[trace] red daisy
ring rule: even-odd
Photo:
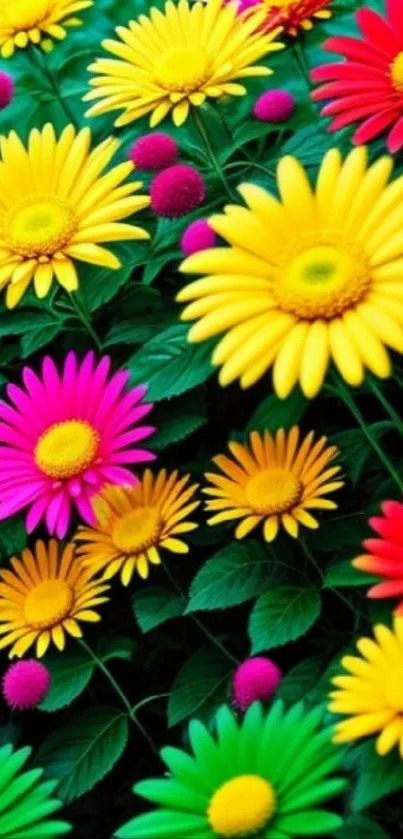
[[[281,26],[287,35],[297,36],[299,29],[309,30],[313,28],[313,19],[327,19],[331,17],[331,11],[327,8],[330,4],[331,0],[239,0],[239,9],[241,13],[252,6],[259,5],[267,8],[267,16],[263,28],[269,32]]]
[[[368,8],[361,8],[355,16],[363,38],[341,36],[328,39],[321,47],[326,50],[344,56],[345,61],[323,65],[314,69],[311,75],[313,82],[325,82],[312,95],[315,101],[328,100],[321,112],[323,116],[334,117],[328,130],[335,131],[357,122],[361,123],[353,135],[353,143],[358,144],[367,143],[384,131],[389,129],[387,145],[390,152],[398,152],[403,146],[403,0],[386,0],[386,19],[376,12]]]
[[[375,599],[382,599],[403,596],[403,504],[396,501],[387,501],[382,504],[383,516],[369,518],[369,524],[379,538],[372,538],[364,541],[363,546],[367,553],[353,560],[353,565],[358,569],[371,574],[378,574],[386,580],[374,586],[368,592],[368,597]],[[403,614],[403,598],[396,609],[397,614]]]

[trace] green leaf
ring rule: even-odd
[[[10,557],[10,554],[20,553],[27,543],[27,535],[25,526],[23,520],[20,515],[17,515],[0,523],[0,556]]]
[[[396,749],[381,759],[376,752],[373,739],[356,749],[358,778],[352,795],[352,808],[354,812],[360,812],[385,797],[403,789],[403,764]]]
[[[268,395],[253,413],[247,425],[247,431],[250,432],[254,430],[260,431],[267,429],[272,433],[283,427],[288,429],[295,425],[299,424],[309,404],[308,400],[305,398],[299,389],[295,388],[288,398],[280,401],[275,394]]]
[[[369,459],[373,462],[373,451],[372,447],[363,435],[361,429],[350,429],[332,436],[329,441],[340,449],[343,465],[343,467],[349,476],[354,486],[356,486]],[[392,431],[394,427],[390,421],[381,421],[368,426],[371,432],[379,441],[385,433]]]
[[[312,656],[306,658],[300,662],[287,673],[284,677],[277,692],[277,696],[289,704],[299,701],[301,697],[308,698],[310,691],[314,688],[324,669],[324,662],[322,656]]]
[[[128,366],[132,375],[132,384],[148,383],[148,398],[153,401],[157,401],[179,395],[204,382],[214,372],[210,360],[212,349],[212,341],[207,341],[197,345],[191,345],[187,340],[188,327],[180,323],[161,332],[145,344],[129,359]]]
[[[246,543],[232,542],[221,550],[205,563],[195,577],[190,588],[190,601],[186,611],[190,613],[200,610],[209,610],[229,608],[247,601],[256,596],[266,587],[270,578],[270,571],[275,572],[273,561],[266,547],[255,541],[249,539]]]
[[[204,397],[200,390],[173,399],[169,402],[164,402],[157,406],[153,413],[153,420],[158,430],[153,437],[153,451],[163,451],[171,445],[181,442],[200,428],[207,422],[206,406]]]
[[[368,574],[357,569],[353,566],[351,561],[347,560],[333,565],[326,572],[323,583],[324,587],[357,587],[370,585],[379,581],[379,576]]]
[[[48,694],[40,706],[41,710],[48,712],[53,712],[71,704],[87,687],[92,677],[95,665],[93,661],[79,645],[70,650],[64,651],[62,656],[58,653],[51,653],[43,660],[50,672],[51,678],[51,687]]]
[[[52,315],[45,311],[34,309],[36,310],[8,311],[0,314],[0,336],[7,336],[5,335],[15,336],[20,334],[31,333],[34,328],[35,331],[48,328],[50,329],[59,323]]]
[[[128,740],[128,720],[126,714],[106,708],[96,707],[88,709],[75,717],[68,723],[50,735],[42,744],[37,754],[38,765],[43,766],[47,777],[58,780],[57,794],[66,803],[79,797],[94,787],[106,774],[110,772],[124,751]]]
[[[137,643],[134,638],[118,635],[110,635],[112,636],[102,638],[98,644],[97,653],[105,664],[111,660],[118,659],[128,661],[130,662],[137,647]]]
[[[23,335],[21,342],[21,353],[23,358],[25,358],[48,344],[62,331],[63,325],[61,321],[57,322],[53,321],[53,325],[44,327],[32,329],[32,322],[31,325],[31,331],[30,331]]]
[[[190,716],[203,717],[207,716],[226,699],[228,682],[230,674],[234,668],[225,656],[218,651],[209,647],[203,647],[189,658],[181,668],[173,684],[168,704],[168,720],[169,726],[174,726]]]
[[[135,616],[142,632],[146,633],[159,626],[169,620],[182,615],[186,605],[186,597],[179,596],[167,588],[159,587],[149,587],[146,589],[140,590],[133,596],[132,603]]]
[[[157,310],[157,311],[146,313],[141,313],[136,321],[134,317],[129,321],[120,321],[112,326],[108,333],[104,342],[104,348],[115,345],[143,343],[151,339],[157,333],[171,323],[177,323],[177,312],[173,313],[165,310]]]
[[[365,839],[390,839],[389,835],[374,821],[366,817],[359,815],[353,815],[346,820],[342,828],[339,829],[334,835],[335,839]]]
[[[318,592],[312,588],[304,588],[284,585],[273,587],[259,598],[254,607],[250,616],[249,627],[249,634],[252,644],[252,652],[256,653],[264,650],[268,650],[295,640],[308,631],[320,615],[321,603]]]

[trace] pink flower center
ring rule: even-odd
[[[98,433],[88,422],[80,420],[68,420],[51,425],[41,436],[37,443],[34,456],[36,464],[41,471],[50,477],[58,480],[72,478],[78,476],[93,463],[99,447],[100,437]]]

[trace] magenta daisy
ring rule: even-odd
[[[151,411],[152,405],[142,401],[146,391],[145,385],[127,389],[129,371],[120,371],[111,375],[111,359],[104,355],[97,363],[93,352],[88,352],[80,364],[74,351],[66,355],[61,375],[50,356],[43,360],[41,377],[28,367],[23,370],[23,387],[9,384],[6,392],[11,404],[0,400],[0,467],[2,478],[0,486],[0,521],[28,507],[26,526],[29,533],[44,519],[49,533],[62,538],[67,532],[73,506],[84,521],[91,525],[95,522],[90,499],[107,483],[127,485],[137,483],[135,475],[125,467],[153,460],[154,454],[136,446],[155,431],[154,426],[137,424]]]

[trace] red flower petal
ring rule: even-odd
[[[337,36],[326,40],[321,48],[331,52],[339,53],[349,59],[357,60],[378,67],[382,70],[388,69],[389,61],[384,54],[379,51],[372,46],[357,38],[342,36]]]
[[[403,8],[401,0],[386,0],[386,8],[387,18],[393,30],[395,30],[397,36],[403,40]]]
[[[403,146],[403,115],[394,126],[390,133],[388,137],[387,144],[388,149],[391,153],[395,153],[399,151]],[[402,109],[403,111],[403,104]]]
[[[387,56],[389,60],[393,60],[397,52],[401,50],[402,46],[392,29],[380,14],[368,8],[364,7],[356,12],[356,19],[367,41]]]
[[[386,128],[399,116],[399,111],[389,109],[381,111],[363,122],[353,136],[353,142],[359,145],[370,141],[380,134]]]
[[[395,581],[390,581],[379,584],[370,589],[368,593],[368,597],[372,599],[379,599],[392,597],[402,595],[403,593],[403,580],[399,580]]]

